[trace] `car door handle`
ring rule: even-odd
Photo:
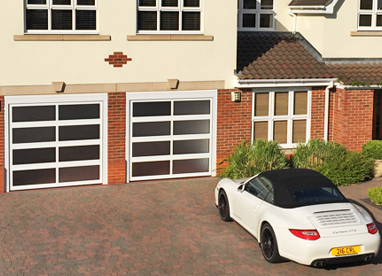
[[[253,211],[257,212],[257,207],[253,207],[255,206],[252,207]]]

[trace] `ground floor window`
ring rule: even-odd
[[[304,143],[309,139],[310,127],[310,101],[311,93],[307,90],[277,90],[279,91],[253,92],[252,130],[252,139],[256,139],[273,140],[279,143],[284,147],[293,147],[298,143]]]
[[[374,98],[373,117],[373,128],[372,139],[375,140],[382,140],[382,130],[381,126],[382,116],[381,108],[382,96],[382,90],[375,90],[374,93]]]

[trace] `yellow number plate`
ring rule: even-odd
[[[361,252],[361,247],[359,246],[348,246],[350,247],[345,247],[333,248],[331,251],[332,256],[339,256],[348,255],[357,254]]]

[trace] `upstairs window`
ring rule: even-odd
[[[153,32],[168,33],[180,32],[201,33],[201,4],[202,0],[138,0],[138,33],[151,33]]]
[[[274,0],[239,0],[238,15],[238,29],[241,31],[262,31],[260,30],[269,31],[275,29],[274,6]]]
[[[96,0],[26,0],[25,21],[25,29],[27,33],[93,33],[97,30]]]
[[[358,19],[358,29],[361,30],[371,30],[373,29],[378,30],[382,30],[382,0],[360,0],[359,4]]]

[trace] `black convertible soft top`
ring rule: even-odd
[[[333,202],[349,202],[341,193],[332,181],[317,171],[306,169],[283,169],[279,170],[266,171],[259,174],[259,176],[266,178],[273,184],[274,198],[273,204],[283,208],[291,208],[309,205],[302,202],[298,202],[295,197],[295,192],[298,191],[314,188],[333,188],[341,195],[342,199],[337,199]],[[324,203],[326,202],[317,202],[317,204]]]

